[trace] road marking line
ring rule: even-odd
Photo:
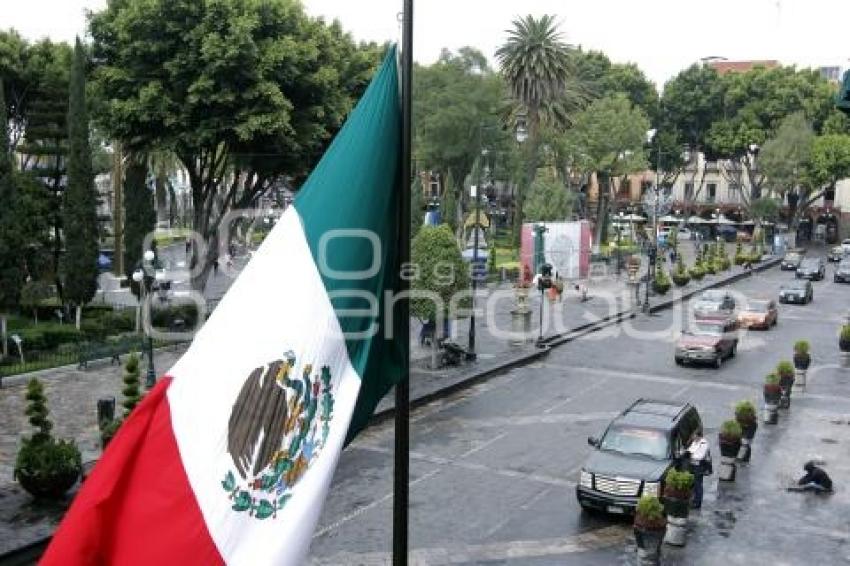
[[[614,525],[575,535],[558,538],[458,545],[451,545],[441,548],[424,548],[411,550],[410,563],[419,566],[429,566],[537,558],[552,557],[598,550],[620,545],[631,535],[631,528],[624,526]],[[364,553],[342,552],[329,557],[311,558],[310,563],[317,566],[351,564],[355,564],[367,566],[391,564],[391,554],[387,552],[374,552]]]

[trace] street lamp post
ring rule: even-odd
[[[617,239],[617,258],[616,273],[619,280],[621,273],[621,236],[624,224],[624,214],[622,210],[618,213],[619,222],[618,220]]]
[[[478,186],[472,185],[470,188],[470,196],[474,199],[475,213],[475,220],[473,242],[472,277],[471,285],[472,293],[472,306],[470,320],[469,335],[468,354],[471,359],[475,358],[476,321],[475,316],[475,302],[477,289],[478,269],[478,262],[480,211],[480,206]]]
[[[132,278],[140,287],[140,299],[142,304],[146,303],[148,292],[148,277],[145,272],[145,266],[152,266],[155,259],[155,253],[151,250],[147,250],[144,254],[144,262],[143,267],[138,269],[133,273]],[[153,338],[148,330],[147,326],[143,325],[143,332],[146,334],[145,347],[147,351],[148,363],[146,378],[146,387],[151,388],[155,385],[156,379],[156,375],[154,366],[153,343]]]

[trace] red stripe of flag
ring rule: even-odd
[[[127,565],[164,566],[168,564],[222,564],[223,560],[211,538],[184,469],[171,424],[170,411],[166,391],[172,379],[164,377],[134,410],[130,418],[123,424],[77,495],[41,561],[45,565]]]

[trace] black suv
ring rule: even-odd
[[[695,407],[688,403],[639,399],[614,419],[609,425],[601,438],[588,438],[588,442],[594,449],[581,471],[576,491],[578,500],[583,509],[594,509],[615,514],[632,514],[640,497],[644,495],[660,496],[663,491],[663,482],[668,470],[676,466],[678,459],[683,457],[689,440],[696,429],[701,427],[701,419]]]

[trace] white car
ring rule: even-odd
[[[842,249],[844,254],[850,254],[850,239],[844,239],[841,244]]]
[[[693,238],[693,232],[688,228],[682,227],[677,229],[677,240],[689,240]]]

